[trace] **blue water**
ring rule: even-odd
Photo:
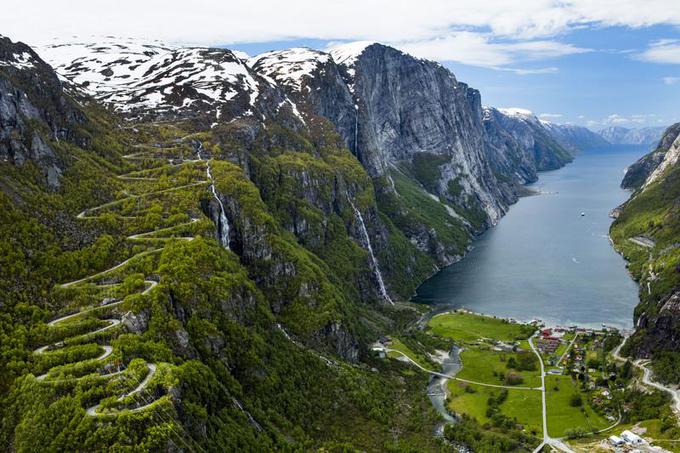
[[[540,190],[540,195],[522,198],[498,224],[474,242],[472,251],[461,261],[444,269],[422,284],[413,300],[417,302],[457,308],[462,307],[478,312],[522,320],[541,319],[549,324],[598,326],[602,323],[621,328],[631,328],[633,309],[638,302],[638,287],[628,274],[622,257],[615,252],[608,239],[608,230],[612,220],[607,214],[628,198],[629,193],[619,187],[625,168],[648,151],[645,146],[613,145],[608,147],[582,153],[569,165],[559,170],[542,173],[532,188]]]

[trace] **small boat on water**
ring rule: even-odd
[[[585,216],[585,212],[581,212],[581,214],[580,214],[582,217]]]

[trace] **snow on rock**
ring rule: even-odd
[[[6,60],[0,60],[0,66],[11,66],[18,69],[29,69],[34,67],[34,62],[33,58],[29,52],[24,52],[20,53],[11,54]]]
[[[498,110],[504,114],[511,117],[527,119],[534,119],[535,117],[532,111],[526,109],[520,108],[512,107],[510,108],[499,108]]]
[[[336,64],[350,67],[354,66],[357,59],[364,51],[366,48],[376,43],[372,41],[359,41],[348,43],[335,45],[328,48],[328,51],[331,55],[336,63]]]
[[[226,49],[172,47],[156,42],[149,44],[129,39],[107,38],[96,42],[76,42],[61,44],[50,44],[40,47],[39,52],[55,69],[60,75],[99,100],[113,105],[116,110],[133,115],[140,114],[153,109],[154,113],[177,112],[190,106],[214,112],[239,95],[247,96],[246,100],[250,107],[254,106],[260,91],[259,81],[255,79],[242,59],[243,55],[238,56]]]
[[[248,62],[250,66],[260,73],[263,74],[280,84],[301,91],[304,79],[312,76],[316,69],[330,60],[329,54],[307,48],[293,48],[285,50],[268,52],[252,58]]]

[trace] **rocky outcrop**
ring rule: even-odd
[[[59,188],[64,163],[50,144],[48,140],[69,140],[83,145],[84,139],[77,136],[76,126],[85,122],[85,116],[64,93],[60,82],[55,72],[29,47],[22,43],[14,43],[7,38],[0,37],[0,161],[19,166],[31,161],[41,169],[47,186],[53,189]]]
[[[645,185],[652,180],[657,178],[660,173],[656,171],[661,167],[661,171],[675,160],[677,160],[677,151],[680,146],[680,141],[677,140],[680,133],[680,123],[676,123],[667,129],[663,135],[656,150],[644,156],[628,168],[621,184],[622,187],[628,189],[637,189]],[[656,172],[656,177],[652,177]]]
[[[638,334],[639,341],[635,341],[631,351],[636,357],[649,358],[653,357],[654,353],[665,350],[676,351],[680,351],[680,287],[676,287],[672,292],[658,302],[660,308],[657,314],[651,315],[643,312],[638,318],[636,324],[636,330]]]

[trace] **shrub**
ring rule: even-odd
[[[582,398],[580,394],[573,394],[570,399],[570,405],[573,407],[578,407],[582,406],[583,403]]]

